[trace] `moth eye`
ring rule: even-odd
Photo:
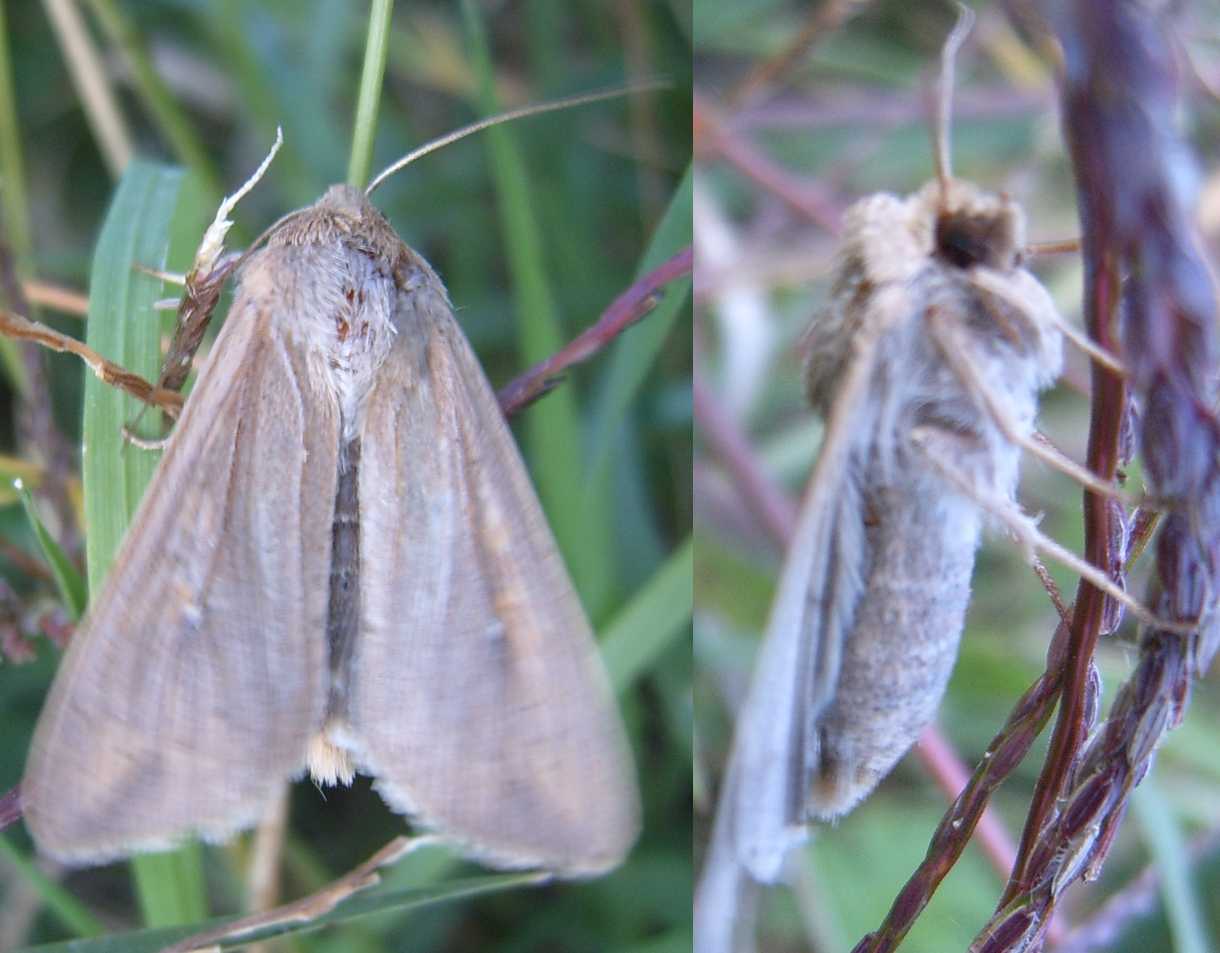
[[[978,264],[1005,270],[1013,267],[1015,255],[1011,220],[1006,216],[999,215],[981,216],[968,216],[942,212],[937,218],[935,238],[937,256],[957,268],[966,269]]]

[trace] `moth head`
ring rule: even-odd
[[[315,204],[314,208],[337,218],[349,218],[359,222],[373,211],[373,207],[363,191],[346,184],[337,184],[331,186]]]
[[[344,242],[380,260],[388,272],[394,273],[411,254],[385,218],[373,205],[365,193],[348,185],[332,185],[317,202],[285,217],[270,230],[267,241],[269,245],[306,245]]]
[[[1000,271],[1009,271],[1019,265],[1023,236],[1023,223],[1020,209],[1006,197],[979,193],[967,202],[956,206],[945,201],[936,213],[933,240],[934,255],[943,262],[956,268],[967,269],[979,265]]]

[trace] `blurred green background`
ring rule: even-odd
[[[696,373],[725,415],[743,431],[765,472],[795,496],[807,477],[821,431],[799,391],[800,338],[825,297],[839,215],[854,200],[875,191],[911,192],[933,176],[924,87],[937,71],[940,48],[956,16],[951,4],[698,0],[695,30],[696,118]],[[1060,906],[1064,928],[1084,921],[1134,880],[1158,852],[1170,868],[1117,903],[1134,918],[1094,950],[1212,950],[1220,939],[1220,757],[1214,731],[1220,711],[1220,686],[1213,674],[1197,686],[1184,725],[1168,736],[1097,884],[1073,886]],[[1027,211],[1031,241],[1078,235],[1071,173],[1058,124],[1051,59],[1022,19],[1023,4],[978,3],[976,25],[958,60],[952,149],[955,175],[1012,195]],[[730,738],[729,709],[743,694],[780,563],[779,547],[742,502],[741,492],[703,435],[696,439],[696,867],[700,865]],[[761,949],[845,953],[881,919],[923,854],[947,803],[914,756],[907,758],[868,801],[832,829],[821,829],[801,859],[796,891],[770,891],[763,907]],[[1014,545],[992,531],[980,553],[961,654],[939,722],[969,767],[974,765],[1022,692],[1041,671],[1056,612]],[[1220,245],[1218,211],[1220,118],[1212,88],[1220,72],[1214,35],[1215,3],[1181,6],[1174,31],[1181,42],[1185,129],[1203,164],[1200,219],[1213,253]],[[992,911],[1003,881],[972,844],[901,948],[912,953],[964,950]],[[1079,553],[1082,543],[1080,488],[1038,464],[1025,466],[1019,496],[1027,512],[1044,514],[1041,528]],[[1069,348],[1067,370],[1057,389],[1044,396],[1039,425],[1058,446],[1083,461],[1088,421],[1088,364]],[[993,802],[1014,838],[1018,835],[1045,751],[1045,735]],[[1080,326],[1081,274],[1077,255],[1038,259],[1034,267],[1069,320]],[[773,62],[818,17],[817,39],[781,81],[743,99],[740,86],[763,63]],[[1131,624],[1103,642],[1098,658],[1105,688],[1103,711],[1132,667]],[[727,143],[698,133],[705,114],[727,130]],[[1076,586],[1070,574],[1050,566],[1069,600]],[[1142,593],[1147,558],[1133,572],[1130,591]],[[1184,844],[1205,861],[1189,870]]]
[[[577,334],[641,273],[690,243],[690,3],[686,0],[455,2],[400,3],[394,13],[372,165],[375,172],[413,147],[485,114],[480,92],[490,81],[501,109],[657,76],[671,81],[667,89],[525,120],[494,141],[480,135],[424,159],[379,189],[376,201],[405,240],[427,258],[446,282],[460,322],[497,387]],[[690,947],[690,617],[691,447],[689,282],[678,281],[652,314],[513,423],[587,609],[604,638],[635,753],[644,799],[644,833],[625,867],[598,881],[505,891],[481,899],[450,899],[409,913],[384,912],[349,925],[280,941],[276,949],[309,951],[604,950],[679,951]],[[329,184],[345,179],[370,5],[308,1],[1,2],[10,69],[0,69],[4,218],[22,276],[87,294],[91,259],[118,173],[66,64],[83,62],[52,26],[52,13],[75,10],[98,54],[99,73],[85,87],[108,86],[116,97],[120,130],[133,155],[187,167],[189,174],[172,221],[170,267],[184,270],[218,199],[249,177],[282,125],[285,144],[262,183],[237,208],[230,247],[241,247],[282,214],[315,200]],[[0,526],[4,648],[0,662],[0,792],[14,786],[59,652],[34,631],[60,601],[10,482],[17,475],[36,485],[39,471],[17,441],[11,380],[0,395]],[[0,862],[0,950],[69,937],[81,908],[108,932],[164,921],[173,911],[142,910],[125,865],[69,873],[43,868],[65,897],[29,869],[30,841],[18,824],[5,832]],[[351,868],[404,828],[361,779],[351,791],[294,786],[284,869],[285,896],[297,897]],[[209,914],[239,911],[248,841],[202,853]],[[58,354],[50,360],[52,394],[41,393],[73,447],[79,447],[83,368]],[[399,864],[387,875],[387,887],[445,887],[481,872],[430,849]],[[32,315],[80,337],[84,321],[45,307]]]

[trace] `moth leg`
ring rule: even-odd
[[[1123,378],[1127,378],[1129,374],[1122,362],[1055,313],[1047,316],[1066,339],[1093,360]],[[986,269],[975,268],[969,275],[969,280],[975,287],[1008,303],[1018,310],[1022,304],[1012,294],[1008,285]]]
[[[1056,449],[1025,434],[980,376],[971,361],[965,356],[970,346],[941,316],[940,311],[930,310],[928,314],[928,324],[933,337],[947,363],[978,405],[992,420],[1005,438],[1072,478],[1090,490],[1108,498],[1115,499],[1127,505],[1131,502],[1124,493]]]
[[[1126,379],[1130,375],[1124,364],[1069,323],[1058,315],[1054,315],[1054,324],[1067,340],[1096,362],[1122,378]]]
[[[1026,256],[1048,255],[1068,253],[1076,253],[1081,251],[1082,244],[1079,238],[1030,243],[1025,246],[1023,253]]]
[[[170,437],[152,438],[139,437],[128,425],[124,425],[121,430],[124,441],[129,444],[146,451],[164,451]]]
[[[1038,529],[1036,519],[1023,512],[1017,504],[980,486],[953,462],[960,455],[957,446],[969,438],[934,427],[923,426],[912,429],[910,436],[911,445],[921,453],[938,474],[956,489],[1006,526],[1032,562],[1034,552],[1039,551],[1076,573],[1102,592],[1123,604],[1141,621],[1156,628],[1188,635],[1198,629],[1197,623],[1175,622],[1158,617],[1098,568],[1064,547]]]
[[[187,282],[187,276],[185,273],[175,272],[153,268],[137,263],[133,265],[133,269],[137,271],[160,280],[166,283],[184,287]]]

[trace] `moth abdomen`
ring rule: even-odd
[[[818,754],[806,806],[809,815],[824,820],[845,814],[885,777],[934,717],[955,662],[970,586],[970,579],[980,532],[980,511],[968,501],[937,499],[940,488],[927,477],[908,469],[909,480],[882,488],[873,487],[868,496],[874,524],[865,524],[868,557],[864,585],[845,644],[832,700],[817,721]]]

